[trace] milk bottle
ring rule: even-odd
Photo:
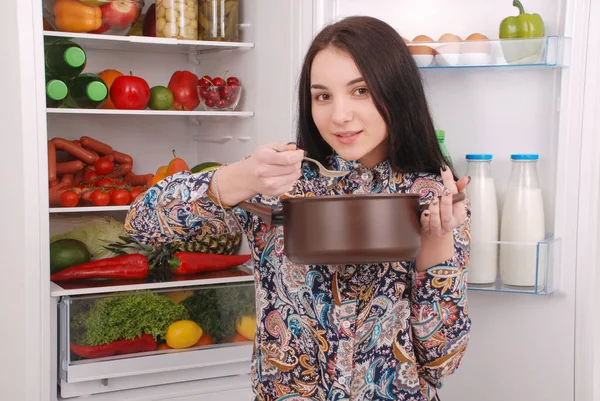
[[[545,239],[545,226],[542,191],[539,184],[537,169],[537,163],[539,156],[535,154],[521,154],[517,155],[511,155],[512,167],[501,218],[501,240],[513,243],[502,244],[500,248],[500,278],[503,285],[531,287],[536,285],[537,248],[535,244]],[[539,270],[538,284],[544,281],[544,269]]]
[[[467,175],[471,177],[467,190],[471,208],[471,239],[470,262],[467,280],[469,284],[478,284],[482,285],[495,283],[498,272],[498,211],[496,193],[494,181],[491,175],[492,154],[467,154]]]

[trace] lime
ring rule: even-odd
[[[206,162],[197,165],[192,168],[191,171],[193,173],[197,173],[206,171],[217,168],[217,167],[221,166],[221,164],[217,162]]]
[[[153,86],[150,91],[150,99],[148,107],[153,110],[168,110],[172,105],[174,101],[174,97],[172,91],[168,88],[164,86]]]

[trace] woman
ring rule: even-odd
[[[193,237],[209,216],[234,217],[248,236],[255,264],[257,323],[253,361],[253,385],[257,400],[432,400],[444,377],[455,371],[466,349],[469,329],[465,283],[469,249],[469,211],[466,203],[451,204],[451,194],[464,189],[469,179],[455,180],[439,149],[417,67],[401,37],[387,24],[369,17],[351,17],[329,26],[316,36],[307,54],[300,78],[298,147],[294,144],[269,144],[260,147],[248,158],[213,171],[197,174],[181,173],[163,180],[134,202],[125,225],[131,235],[143,243],[156,244]],[[422,246],[416,260],[377,264],[321,266],[295,265],[284,256],[282,227],[267,226],[259,217],[232,206],[244,200],[281,207],[279,196],[367,193],[418,193],[431,204],[422,215]],[[309,164],[301,164],[305,152],[333,169],[353,170],[344,178],[324,178]]]

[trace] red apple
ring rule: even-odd
[[[114,0],[102,6],[101,7],[103,22],[113,26],[122,27],[126,27],[134,23],[139,15],[139,8],[137,4],[130,0]]]
[[[148,9],[144,18],[142,31],[144,36],[149,37],[156,37],[156,23],[155,4],[153,3]]]

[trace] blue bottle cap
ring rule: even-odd
[[[492,160],[493,156],[490,154],[467,154],[466,157],[467,160]]]
[[[537,160],[539,159],[539,155],[537,154],[512,154],[511,157],[512,160],[522,161],[533,160]]]

